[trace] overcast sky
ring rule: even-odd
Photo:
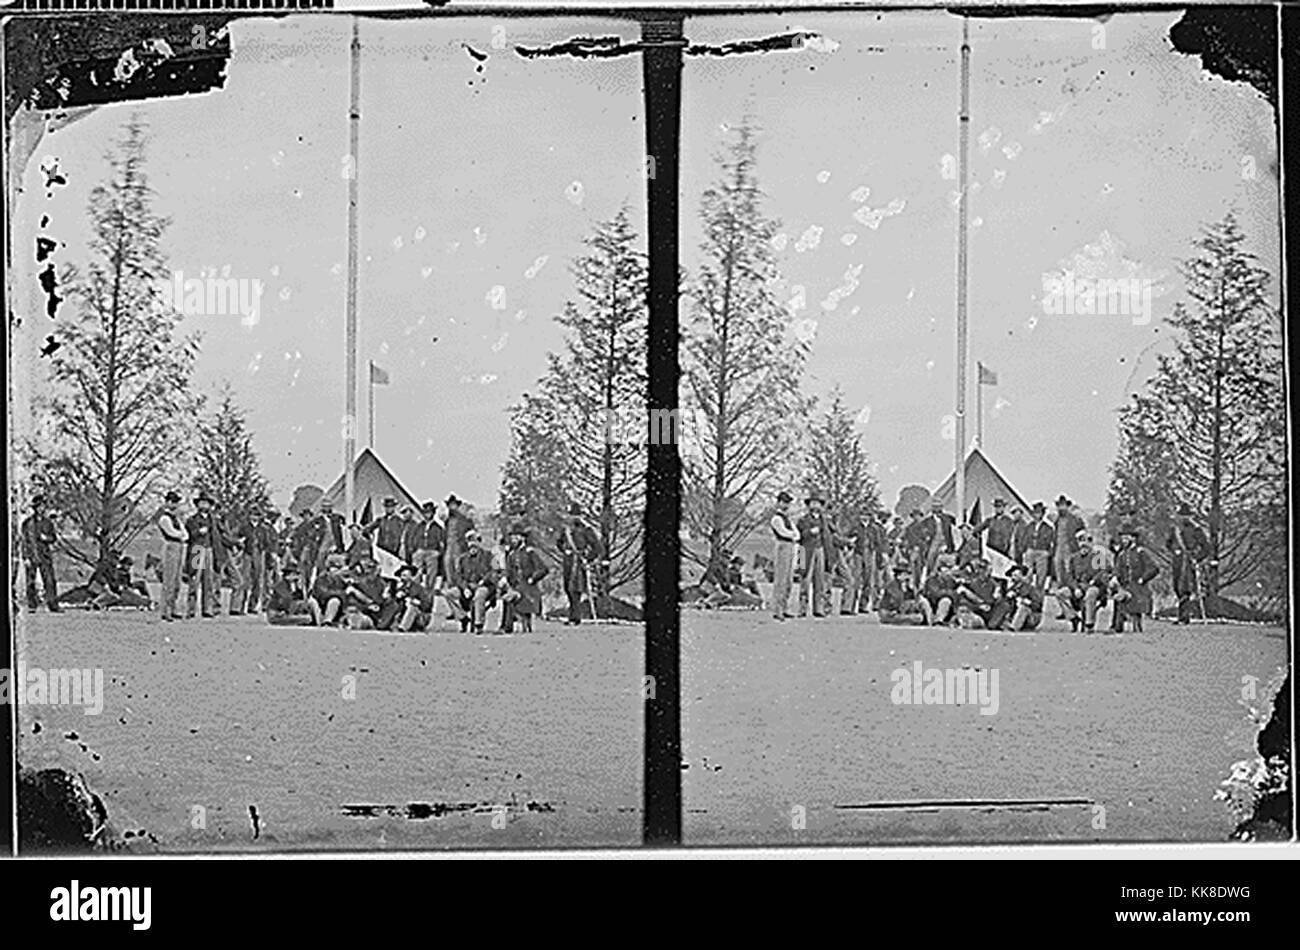
[[[1096,50],[1093,20],[972,20],[969,293],[971,377],[978,359],[997,371],[998,387],[985,389],[985,450],[1025,497],[1052,499],[1062,490],[1087,508],[1102,505],[1116,446],[1114,411],[1148,374],[1168,332],[1159,325],[1182,287],[1174,269],[1205,221],[1218,220],[1232,205],[1264,267],[1278,274],[1278,185],[1267,166],[1276,159],[1274,113],[1256,90],[1202,73],[1197,59],[1172,52],[1166,36],[1178,14],[1112,16]],[[958,153],[960,19],[943,13],[902,13],[879,16],[772,17],[687,21],[691,40],[711,43],[811,26],[832,42],[798,52],[687,61],[685,73],[683,261],[691,266],[699,240],[696,197],[714,174],[711,157],[747,111],[763,126],[758,166],[770,213],[783,221],[784,246],[777,256],[792,300],[803,286],[806,308],[791,307],[801,332],[814,338],[808,388],[823,394],[839,383],[861,424],[865,447],[878,464],[883,499],[891,508],[901,486],[915,481],[934,489],[952,470],[955,444],[943,436],[955,399],[956,182],[942,176],[943,156]],[[1067,267],[1099,277],[1147,277],[1163,282],[1149,326],[1122,316],[1046,316],[1041,305],[1043,275]],[[1258,177],[1244,181],[1242,159],[1257,158]],[[969,393],[968,433],[974,437],[975,391]]]
[[[1266,269],[1278,271],[1275,117],[1256,90],[1204,74],[1196,59],[1171,52],[1166,35],[1177,13],[1113,16],[1097,50],[1093,21],[972,21],[970,355],[997,371],[1000,385],[986,390],[985,449],[1027,498],[1066,492],[1088,508],[1101,505],[1115,448],[1115,409],[1143,379],[1168,334],[1159,321],[1181,290],[1175,267],[1202,225],[1234,207]],[[500,47],[549,43],[579,34],[636,36],[636,27],[616,21],[363,22],[361,180],[360,365],[373,358],[393,379],[378,391],[377,451],[419,498],[455,493],[493,507],[509,442],[506,408],[533,385],[562,336],[551,319],[573,290],[566,266],[594,225],[627,204],[644,232],[643,121],[638,58],[525,60]],[[682,256],[687,269],[696,259],[698,195],[714,176],[712,156],[747,112],[761,124],[759,175],[786,237],[777,255],[794,305],[793,326],[814,340],[807,387],[818,394],[842,384],[875,461],[887,505],[905,483],[936,485],[951,471],[954,444],[944,435],[954,396],[955,182],[942,176],[944,156],[957,153],[959,19],[942,13],[689,19],[691,41],[717,43],[806,28],[827,38],[800,51],[687,60],[684,74]],[[206,392],[228,378],[247,413],[277,499],[305,481],[326,486],[341,470],[347,121],[349,24],[343,17],[237,21],[226,88],[203,96],[103,108],[40,142],[13,223],[21,247],[46,213],[63,247],[55,260],[84,260],[86,195],[104,177],[103,148],[133,109],[148,119],[157,209],[175,219],[165,241],[173,267],[192,277],[210,268],[266,283],[261,317],[252,327],[231,316],[186,319],[205,334],[197,381]],[[1127,316],[1046,316],[1041,309],[1042,276],[1069,267],[1107,277],[1145,276],[1162,282],[1151,324],[1137,327]],[[33,351],[48,329],[34,314],[14,341],[21,393],[41,379]],[[46,200],[38,164],[55,155],[70,183]],[[29,256],[20,255],[19,306],[40,307]],[[1242,178],[1243,157],[1257,158],[1258,177]],[[365,445],[366,388],[358,402]],[[489,55],[481,64],[464,45]]]
[[[443,498],[452,491],[486,508],[494,507],[509,436],[507,408],[534,384],[563,337],[552,319],[573,289],[567,266],[594,225],[627,204],[637,229],[644,233],[644,134],[639,61],[526,60],[492,46],[541,45],[586,32],[635,36],[636,27],[617,22],[548,20],[499,23],[362,21],[362,113],[360,154],[359,447],[366,444],[366,364],[371,358],[391,375],[391,385],[377,388],[377,452],[416,496]],[[105,177],[104,146],[134,109],[151,125],[150,172],[158,211],[174,218],[165,243],[172,267],[194,277],[207,268],[265,282],[262,312],[255,327],[228,316],[186,318],[184,326],[204,331],[196,382],[207,392],[228,378],[250,421],[263,465],[280,502],[304,481],[326,486],[342,471],[347,184],[341,163],[348,147],[348,18],[302,17],[236,21],[225,89],[187,98],[104,108],[43,140],[30,166],[16,234],[34,235],[44,213],[56,237],[69,243],[57,260],[84,260],[86,196]],[[46,156],[57,156],[70,183],[46,200],[39,165]],[[20,358],[49,330],[40,317],[26,322]],[[28,276],[28,305],[42,306]],[[489,56],[481,65],[462,44]]]

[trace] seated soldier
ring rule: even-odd
[[[457,586],[447,587],[445,594],[455,613],[460,620],[462,632],[468,632],[472,628],[476,635],[483,632],[487,611],[495,605],[497,584],[491,552],[482,546],[481,537],[476,530],[471,529],[464,536],[466,547],[459,557],[456,570]]]
[[[272,625],[309,626],[315,624],[308,599],[302,587],[300,573],[296,565],[288,564],[274,584],[267,605],[267,620]]]
[[[503,573],[499,581],[503,604],[500,633],[513,633],[515,621],[519,622],[522,633],[533,632],[533,616],[541,612],[542,598],[539,584],[550,570],[532,544],[530,533],[525,525],[517,524],[510,531]]]
[[[396,582],[392,586],[390,594],[386,600],[378,622],[380,629],[395,629],[401,632],[424,631],[428,627],[432,612],[432,594],[418,582],[416,568],[408,564],[404,564],[398,569]]]
[[[1072,631],[1092,632],[1095,628],[1098,609],[1105,605],[1111,576],[1109,552],[1102,546],[1096,544],[1085,529],[1077,533],[1078,551],[1069,558],[1070,585],[1059,585],[1053,592],[1059,602],[1065,618],[1070,621]]]
[[[152,603],[146,583],[143,579],[132,579],[133,559],[127,555],[119,559],[114,588],[118,599],[116,605],[146,609],[151,607]]]
[[[119,553],[111,550],[108,555],[97,564],[87,583],[87,587],[93,596],[89,603],[92,609],[105,609],[118,605],[121,601],[119,589]]]
[[[727,573],[727,580],[730,597],[730,606],[757,608],[762,606],[762,597],[754,580],[745,578],[743,570],[743,558],[736,556],[731,558]]]
[[[908,565],[901,565],[894,568],[892,579],[887,582],[881,597],[878,612],[881,624],[902,625],[924,625],[925,615],[911,583],[912,577],[912,567]]]
[[[389,583],[380,575],[377,561],[367,553],[358,565],[346,578],[345,620],[349,629],[383,629],[380,620],[385,608]]]
[[[927,577],[922,590],[919,602],[924,614],[928,626],[956,624],[954,607],[957,601],[957,579],[955,571],[956,561],[955,554],[940,554],[936,564],[936,570]]]
[[[989,561],[978,557],[970,565],[968,569],[960,574],[957,582],[958,604],[957,611],[960,625],[967,629],[998,629],[1010,610],[1001,586],[991,573]]]
[[[315,625],[319,626],[334,625],[341,620],[348,589],[348,580],[344,572],[344,559],[342,555],[330,554],[325,561],[325,569],[318,574],[312,586],[308,603]]]
[[[1043,607],[1043,594],[1030,576],[1027,568],[1022,564],[1016,563],[1009,567],[1007,573],[1007,596],[1014,605],[1014,611],[1004,625],[1006,629],[1015,631],[1036,629],[1041,622]]]

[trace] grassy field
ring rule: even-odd
[[[1225,841],[1235,825],[1230,812],[1213,795],[1234,762],[1252,756],[1256,729],[1242,700],[1243,676],[1259,677],[1259,690],[1288,661],[1284,630],[1264,627],[1149,624],[1144,635],[1086,636],[1055,628],[1030,635],[880,626],[873,616],[775,623],[763,613],[686,611],[683,616],[683,730],[685,838],[687,845],[1136,841]],[[983,716],[976,706],[894,704],[892,673],[917,661],[926,668],[999,670],[997,714]],[[1267,696],[1253,704],[1267,710]]]
[[[472,637],[449,631],[410,636],[304,628],[274,628],[249,617],[161,624],[152,613],[68,613],[22,615],[19,628],[20,659],[30,667],[103,669],[104,709],[98,716],[70,706],[19,706],[19,758],[25,768],[61,767],[81,774],[105,802],[114,834],[162,851],[493,848],[637,845],[641,834],[641,627],[585,624],[576,629],[542,621],[532,636]]]

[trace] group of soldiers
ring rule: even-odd
[[[408,631],[428,629],[440,597],[463,631],[484,632],[487,611],[501,604],[500,632],[531,631],[533,616],[542,611],[540,582],[550,571],[527,526],[516,521],[502,534],[500,552],[487,547],[464,502],[452,494],[440,519],[436,502],[399,510],[396,498],[385,498],[382,515],[368,522],[347,524],[327,497],[319,502],[319,510],[286,515],[277,527],[278,513],[253,504],[245,512],[217,512],[214,499],[203,490],[194,495],[192,513],[183,517],[179,492],[167,492],[156,522],[161,537],[159,614],[163,622],[219,615],[222,586],[230,587],[229,615],[265,613],[273,625],[323,625]],[[596,584],[607,572],[599,537],[574,503],[554,540],[569,602],[567,622],[574,626],[594,611]],[[22,527],[22,552],[25,564],[28,608],[36,610],[38,578],[50,611],[62,610],[53,563],[59,536],[42,497],[36,497]],[[146,583],[131,577],[131,559],[107,551],[88,581],[90,607],[152,606]]]
[[[961,524],[934,499],[927,514],[916,508],[889,524],[877,513],[836,517],[816,493],[806,498],[804,514],[794,519],[790,492],[779,493],[770,525],[774,541],[772,615],[778,620],[790,619],[789,598],[798,583],[799,616],[827,617],[831,608],[831,576],[837,577],[843,589],[840,614],[877,612],[882,622],[1032,631],[1041,623],[1045,595],[1053,596],[1073,631],[1094,632],[1099,609],[1111,604],[1111,632],[1122,632],[1129,622],[1137,632],[1152,609],[1151,581],[1160,573],[1158,564],[1132,523],[1123,524],[1109,545],[1096,541],[1066,495],[1056,498],[1054,519],[1041,501],[1026,510],[998,497],[988,518]],[[1200,581],[1210,550],[1205,534],[1194,522],[1190,507],[1182,505],[1166,542],[1178,606],[1177,623],[1190,623],[1194,600],[1204,607]]]

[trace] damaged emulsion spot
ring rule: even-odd
[[[717,57],[789,50],[811,50],[819,52],[832,52],[840,46],[837,42],[814,32],[799,31],[756,39],[735,41],[718,45],[697,44],[685,46],[684,53],[689,56],[712,56]],[[624,43],[619,37],[611,36],[599,37],[579,36],[561,43],[543,47],[515,47],[516,53],[526,58],[569,56],[580,58],[604,58],[642,52],[648,45],[642,42]]]
[[[537,813],[555,813],[555,808],[550,802],[529,801],[523,803],[499,804],[488,802],[413,802],[404,806],[393,804],[345,804],[339,807],[344,817],[361,818],[391,817],[412,820],[425,820],[463,813],[488,814],[501,810]]]

